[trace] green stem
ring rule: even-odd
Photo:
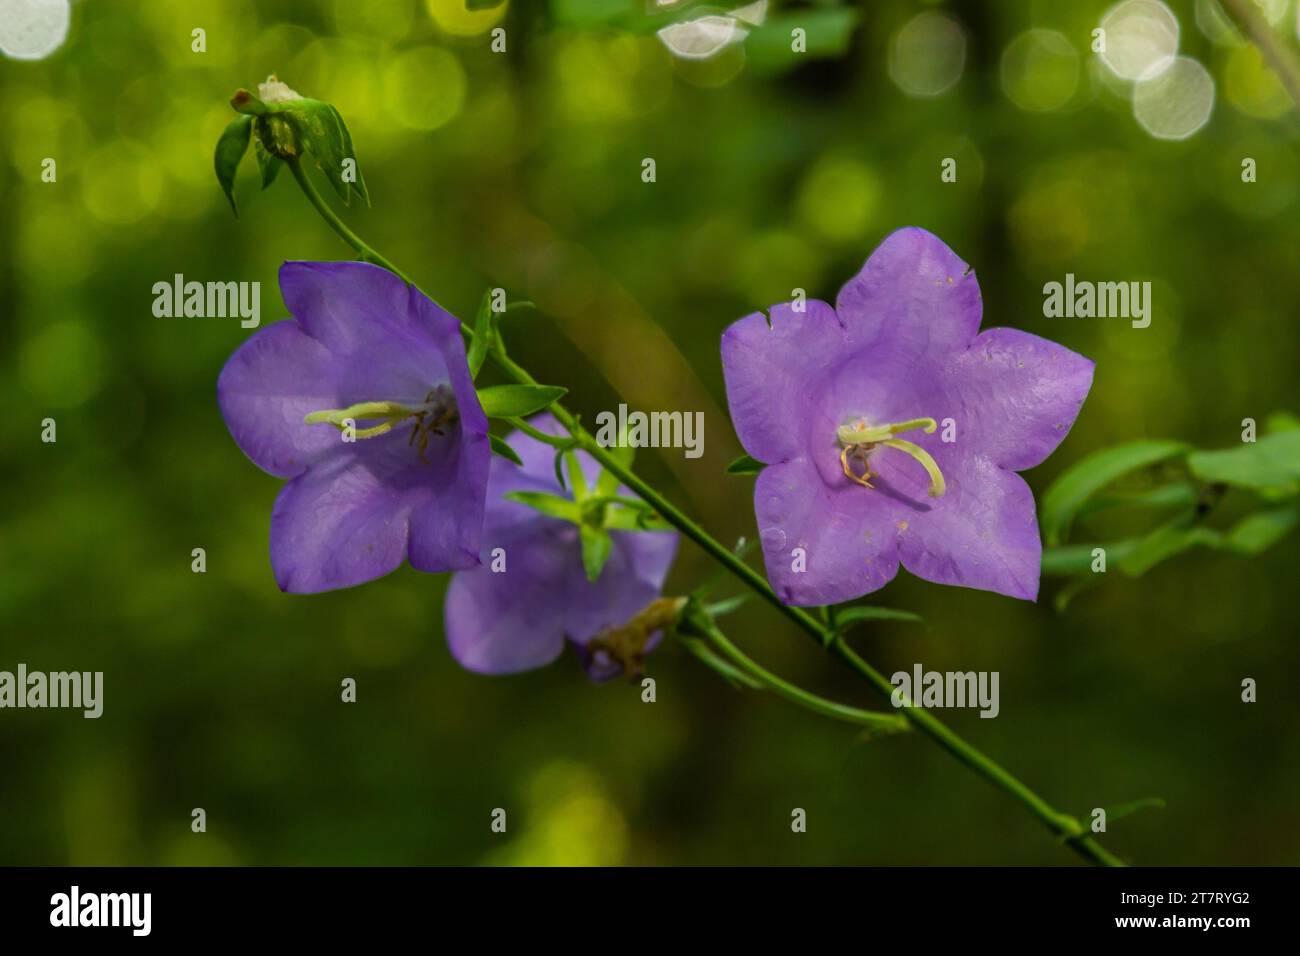
[[[717,626],[702,627],[703,635],[709,646],[730,663],[749,675],[767,689],[799,706],[826,717],[889,732],[903,732],[909,730],[909,723],[903,716],[869,711],[840,704],[810,693],[768,671],[730,642]]]
[[[1280,80],[1289,94],[1295,108],[1300,112],[1300,64],[1292,51],[1279,40],[1253,0],[1223,0],[1223,8],[1245,35],[1255,46]]]
[[[762,575],[749,566],[623,464],[595,440],[558,401],[549,410],[593,458],[653,507],[655,511],[778,611],[855,672],[888,700],[895,690],[889,681],[846,645],[838,633],[801,608],[784,604]],[[1056,810],[1024,784],[926,711],[905,700],[901,708],[907,720],[972,770],[1022,803],[1056,836],[1092,863],[1120,867],[1124,863],[1104,849],[1080,822]],[[413,280],[360,239],[321,198],[296,159],[287,161],[295,180],[325,221],[363,260],[384,267],[415,287]],[[526,370],[496,348],[488,354],[507,377],[520,384],[539,384]],[[462,321],[463,333],[473,336],[473,328]]]

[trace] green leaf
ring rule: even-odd
[[[1205,481],[1224,483],[1254,490],[1275,490],[1293,493],[1300,491],[1300,431],[1286,430],[1265,436],[1252,443],[1244,443],[1239,447],[1222,450],[1194,452],[1188,456],[1188,462],[1193,474]]]
[[[733,612],[748,602],[753,595],[753,592],[744,592],[733,597],[716,602],[707,605],[705,609],[712,617],[717,618]]]
[[[1130,577],[1139,577],[1157,565],[1199,544],[1214,546],[1219,543],[1219,533],[1194,523],[1194,516],[1186,515],[1162,526],[1136,541],[1132,549],[1115,562],[1121,571]]]
[[[1120,494],[1101,495],[1085,503],[1079,510],[1076,518],[1081,519],[1106,510],[1129,508],[1159,509],[1196,506],[1200,496],[1200,490],[1194,482],[1178,481],[1145,490]]]
[[[523,461],[511,446],[502,438],[496,435],[489,434],[489,440],[492,452],[495,453],[519,466],[523,467]]]
[[[1106,819],[1108,824],[1113,821],[1131,815],[1144,809],[1165,809],[1166,801],[1159,797],[1149,797],[1134,800],[1117,806],[1113,808],[1104,808],[1106,812]]]
[[[767,465],[746,454],[735,459],[727,465],[725,470],[727,474],[742,475],[758,474]]]
[[[611,552],[612,540],[607,530],[584,522],[579,526],[580,532],[583,565],[588,580],[593,582],[597,580]]]
[[[838,634],[844,634],[854,626],[869,621],[898,621],[916,623],[924,623],[924,618],[917,614],[901,610],[877,606],[861,606],[837,610],[835,617],[835,629]]]
[[[761,69],[777,69],[795,66],[807,58],[829,58],[842,56],[847,52],[859,19],[859,12],[849,7],[820,7],[790,11],[772,16],[761,26],[753,30],[745,41],[746,61]],[[792,49],[792,32],[796,27],[805,30],[806,52],[798,53]]]
[[[1064,613],[1071,601],[1081,593],[1097,585],[1102,580],[1102,575],[1087,574],[1073,579],[1066,584],[1055,596],[1053,600],[1054,610],[1059,614]]]
[[[1294,528],[1300,513],[1296,507],[1255,513],[1239,521],[1223,538],[1223,546],[1242,555],[1255,556],[1270,548]]]
[[[1093,551],[1098,547],[1105,549],[1107,562],[1118,562],[1131,552],[1138,543],[1138,539],[1134,538],[1101,544],[1100,543],[1065,545],[1044,549],[1042,556],[1041,573],[1047,576],[1066,576],[1075,574],[1092,573]]]
[[[579,524],[581,516],[579,506],[570,499],[542,492],[517,491],[505,493],[504,498],[527,506],[547,516]]]
[[[1144,440],[1127,443],[1098,451],[1083,458],[1059,477],[1048,489],[1042,498],[1041,525],[1048,546],[1060,545],[1079,509],[1097,492],[1125,474],[1150,466],[1185,452],[1188,447],[1182,442]]]
[[[249,115],[240,115],[230,122],[219,137],[214,153],[214,169],[219,182],[231,206],[234,215],[239,218],[233,193],[235,176],[239,164],[247,150],[252,131],[253,117]]]
[[[484,412],[490,418],[501,418],[524,417],[545,409],[564,395],[568,391],[561,387],[510,384],[490,387],[478,390],[478,397]]]
[[[271,186],[285,162],[268,152],[259,139],[255,139],[253,145],[261,176],[263,190]]]

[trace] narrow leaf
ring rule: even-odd
[[[767,465],[746,454],[737,458],[727,465],[725,473],[736,475],[743,475],[758,474]]]
[[[706,611],[714,618],[721,617],[733,612],[745,604],[753,596],[753,592],[745,592],[730,598],[706,605]]]
[[[1116,563],[1122,572],[1132,577],[1141,576],[1158,564],[1180,554],[1197,544],[1208,544],[1212,546],[1218,543],[1219,533],[1195,524],[1192,516],[1184,516],[1156,529],[1136,542],[1133,548]]]
[[[1149,797],[1134,800],[1117,806],[1113,808],[1105,808],[1107,823],[1131,815],[1144,809],[1165,809],[1166,801],[1159,797]]]
[[[1196,506],[1201,492],[1195,483],[1188,481],[1179,481],[1136,492],[1100,495],[1087,502],[1079,510],[1075,518],[1081,519],[1106,510],[1131,508],[1148,509],[1157,509]]]
[[[1094,558],[1093,551],[1098,548],[1105,549],[1107,563],[1120,561],[1136,547],[1139,539],[1134,538],[1099,544],[1094,543],[1086,544],[1064,545],[1044,549],[1042,556],[1041,573],[1047,576],[1065,576],[1083,573],[1091,574]]]
[[[1125,474],[1153,465],[1184,452],[1188,446],[1172,441],[1136,441],[1101,450],[1085,457],[1060,476],[1048,489],[1042,499],[1041,524],[1046,542],[1050,546],[1061,544],[1075,516],[1079,510],[1093,495]]]
[[[898,621],[916,623],[924,623],[924,618],[917,614],[901,610],[876,606],[863,606],[841,609],[836,613],[835,626],[837,633],[843,634],[856,625],[868,621]]]
[[[490,387],[478,390],[478,396],[484,412],[490,418],[525,417],[545,409],[564,395],[567,390],[561,387],[510,384]]]

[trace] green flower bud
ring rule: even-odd
[[[247,148],[251,132],[264,190],[274,181],[283,162],[296,163],[309,154],[346,205],[354,193],[369,204],[368,192],[357,162],[351,136],[339,112],[330,104],[302,96],[272,74],[265,82],[258,84],[256,95],[245,89],[239,89],[231,99],[232,108],[242,115],[228,127],[219,141],[214,161],[219,181],[234,209],[233,185],[235,171]]]

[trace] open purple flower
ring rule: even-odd
[[[1032,493],[1017,473],[1043,462],[1068,433],[1091,387],[1093,362],[1057,344],[1018,330],[997,327],[980,333],[981,299],[975,275],[940,239],[918,227],[892,233],[840,292],[835,307],[819,301],[774,306],[769,319],[757,312],[727,328],[721,346],[729,406],[742,444],[751,456],[767,464],[756,480],[755,507],[769,579],[782,600],[795,606],[841,603],[878,589],[892,579],[900,562],[913,574],[934,582],[984,589],[1032,601],[1038,594],[1041,548]]]
[[[629,662],[602,639],[632,620],[659,596],[676,551],[676,532],[612,530],[610,553],[597,580],[587,580],[578,525],[503,496],[511,493],[528,492],[571,499],[554,474],[554,448],[516,431],[507,438],[524,463],[521,467],[501,457],[492,458],[480,567],[454,574],[445,601],[445,626],[450,650],[458,662],[468,670],[489,674],[508,674],[544,666],[560,656],[568,639],[592,678],[600,681],[622,673]],[[584,451],[574,453],[588,485],[595,487],[600,468]],[[563,434],[550,415],[532,418],[531,425],[548,434]],[[651,650],[658,637],[651,638],[638,652]]]
[[[270,553],[275,579],[284,591],[310,593],[356,585],[388,573],[407,558],[416,569],[435,573],[477,565],[490,457],[487,420],[473,387],[458,320],[389,271],[362,262],[285,262],[278,273],[282,295],[294,319],[271,324],[248,339],[229,359],[218,380],[218,404],[233,438],[245,454],[264,471],[289,480],[275,502],[271,520]]]

